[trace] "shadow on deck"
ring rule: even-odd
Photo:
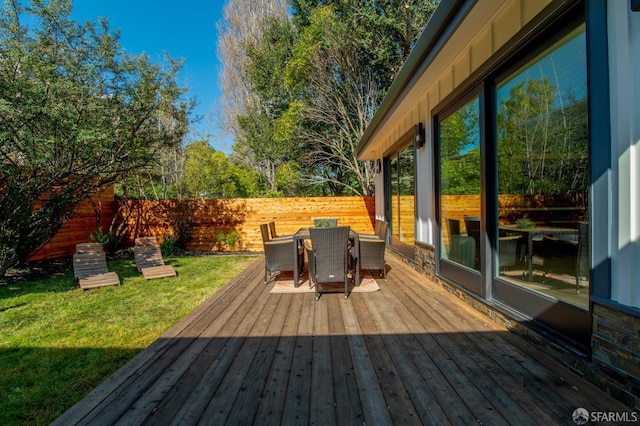
[[[441,288],[394,259],[389,259],[390,270],[387,282],[380,281],[381,290],[374,293],[353,293],[346,302],[340,294],[325,293],[317,303],[313,294],[270,294],[271,285],[262,285],[263,261],[257,261],[53,423],[62,425],[81,424],[236,424],[372,424],[573,424],[572,413],[581,406],[589,411],[626,411],[630,410],[501,326],[490,321]]]

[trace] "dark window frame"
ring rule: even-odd
[[[490,303],[503,304],[493,298],[495,279],[493,254],[498,232],[494,219],[497,214],[497,178],[495,169],[496,153],[495,117],[496,113],[495,87],[498,83],[579,26],[585,24],[587,36],[587,75],[590,165],[591,175],[590,187],[592,193],[597,171],[610,168],[610,155],[594,156],[596,152],[605,153],[610,147],[610,122],[593,125],[597,114],[608,114],[609,103],[608,94],[608,84],[596,84],[599,80],[608,82],[608,66],[602,58],[606,58],[606,42],[599,40],[598,35],[606,34],[606,6],[593,0],[586,0],[577,2],[554,1],[485,63],[432,109],[434,152],[434,200],[436,228],[436,258],[440,258],[440,227],[439,124],[439,117],[445,117],[458,106],[462,105],[478,93],[480,97],[480,129],[482,164],[481,189],[483,236],[482,283],[478,293]],[[593,294],[609,298],[611,286],[610,269],[610,259],[606,259],[600,270],[592,269],[592,281],[600,281],[593,285]],[[442,274],[440,262],[436,262],[436,275],[456,284],[457,278],[463,278],[458,271],[446,271],[446,275]],[[589,310],[583,318],[577,321],[588,329],[585,335],[578,336],[574,342],[587,343],[590,332]],[[594,222],[592,230],[592,242],[595,235],[602,234]],[[589,213],[593,211],[595,197],[593,193],[590,197]],[[594,144],[594,137],[600,138],[602,143]],[[558,339],[564,339],[563,335],[558,335]],[[543,326],[546,331],[554,331]]]
[[[414,255],[414,245],[402,241],[398,238],[393,236],[392,210],[394,207],[393,201],[398,194],[391,194],[391,167],[392,157],[407,149],[411,149],[413,157],[413,166],[414,198],[416,195],[416,151],[413,143],[414,135],[414,126],[409,131],[405,132],[393,145],[386,150],[383,156],[384,162],[384,183],[385,205],[385,215],[390,227],[388,244],[393,250],[407,258],[413,259]],[[416,204],[414,200],[414,234],[415,232],[415,218]]]

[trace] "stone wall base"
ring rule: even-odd
[[[640,317],[597,303],[593,303],[592,320],[592,361],[598,368],[594,371],[592,380],[600,387],[606,389],[618,399],[640,411]]]

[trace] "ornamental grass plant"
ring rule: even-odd
[[[22,281],[0,286],[0,425],[42,425],[50,423],[189,313],[258,257],[227,255],[222,256],[187,256],[164,259],[178,271],[177,277],[146,281],[137,271],[133,259],[125,259],[109,262],[109,269],[119,275],[122,285],[83,291],[77,286],[71,270],[50,278],[36,281]]]

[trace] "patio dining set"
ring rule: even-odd
[[[350,226],[339,226],[336,218],[314,219],[313,226],[300,228],[296,233],[289,235],[278,235],[274,221],[260,225],[265,259],[264,284],[269,283],[278,273],[289,271],[293,272],[293,282],[295,287],[300,286],[300,278],[306,270],[310,287],[315,287],[316,300],[320,298],[322,284],[337,283],[344,283],[344,298],[348,299],[348,284],[351,279],[355,286],[360,286],[360,270],[377,270],[386,281],[385,244],[388,225],[385,221],[376,221],[374,234],[363,234],[353,231]]]
[[[516,267],[524,260],[524,276],[529,282],[533,281],[534,271],[534,266],[543,269],[543,273],[547,271],[568,272],[575,277],[575,284],[576,294],[580,293],[582,277],[587,276],[589,264],[588,222],[577,222],[577,228],[533,224],[524,228],[515,224],[500,224],[498,242],[498,267],[502,271],[510,267]],[[452,218],[445,218],[446,228],[450,241],[449,258],[470,268],[480,270],[480,216],[465,216],[464,221],[466,232],[461,232],[460,221]]]

